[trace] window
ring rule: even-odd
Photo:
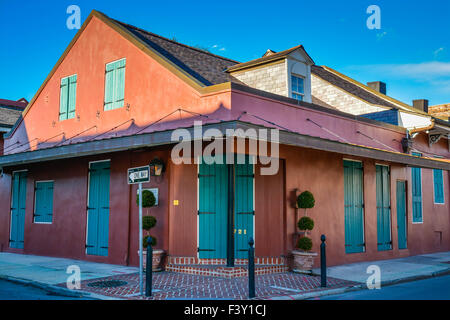
[[[296,76],[292,75],[291,78],[291,84],[292,98],[296,99],[300,101],[303,101],[304,93],[304,79],[301,77]]]
[[[444,195],[443,178],[443,174],[442,170],[436,169],[433,170],[434,191],[434,202],[438,204],[444,204]]]
[[[59,117],[60,121],[63,120],[70,119],[75,117],[76,92],[77,80],[77,74],[67,77],[61,79],[60,92],[60,108]]]
[[[105,82],[105,94],[104,109],[105,111],[114,109],[122,107],[124,103],[125,71],[126,59],[123,59],[110,63],[106,65]]]
[[[40,182],[36,182],[35,191],[35,200],[34,221],[36,223],[52,223],[53,207],[53,181],[42,181]]]
[[[422,193],[421,168],[411,167],[412,177],[412,191],[413,219],[413,223],[423,223],[422,210]],[[413,153],[414,156],[421,156],[421,154],[417,153]]]

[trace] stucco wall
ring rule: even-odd
[[[138,208],[136,204],[136,197],[137,185],[131,186],[127,184],[127,168],[137,166],[147,165],[155,156],[167,161],[168,152],[162,150],[149,152],[126,152],[86,158],[42,163],[14,169],[27,169],[27,184],[24,245],[24,250],[9,249],[8,242],[9,236],[11,193],[11,169],[0,178],[0,248],[5,251],[51,256],[63,257],[117,264],[138,264]],[[107,257],[87,255],[85,251],[86,235],[88,184],[88,175],[89,161],[111,160],[110,180],[109,251]],[[167,169],[162,179],[153,178],[151,182],[144,184],[142,188],[159,188],[159,205],[148,210],[144,208],[144,214],[154,215],[158,221],[156,227],[151,231],[158,239],[157,248],[168,249],[168,176],[171,172]],[[54,180],[53,219],[51,224],[37,224],[33,222],[34,202],[34,183],[41,180]]]

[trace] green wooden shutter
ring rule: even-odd
[[[122,59],[120,60],[106,65],[105,88],[105,105],[104,110],[110,110],[122,107],[124,103],[125,75],[126,59]]]
[[[199,166],[199,173],[198,177],[199,189],[199,209],[198,213],[199,233],[199,242],[198,246],[199,258],[226,258],[227,254],[227,227],[228,205],[228,169],[226,164],[216,164],[218,163],[209,164],[205,163],[205,158]]]
[[[444,202],[443,183],[443,174],[442,170],[436,169],[433,170],[434,186],[434,202],[436,203],[443,204]]]
[[[377,245],[379,251],[388,250],[392,249],[391,232],[390,202],[390,188],[389,167],[380,165],[376,165],[376,191],[377,213]]]
[[[254,167],[252,163],[250,163],[251,158],[246,154],[244,164],[238,163],[236,155],[235,160],[234,170],[235,182],[235,193],[234,197],[235,213],[235,258],[241,259],[248,258],[248,242],[250,237],[253,237],[254,229],[253,223],[254,217],[253,193],[254,175]]]
[[[114,99],[113,108],[119,108],[123,106],[124,104],[124,99],[125,77],[125,69],[126,61],[127,60],[123,59],[121,60],[116,62],[114,74],[115,78],[115,82],[114,80],[115,85],[114,92],[115,92]]]
[[[69,77],[69,87],[68,94],[69,92],[68,104],[67,119],[70,119],[75,117],[76,99],[77,78],[77,75],[72,75],[74,76]]]
[[[423,221],[422,214],[422,193],[421,172],[421,168],[413,167],[412,169],[411,167],[412,179],[412,198],[413,222],[421,222]],[[413,153],[413,155],[417,156],[421,156],[421,154],[417,153]]]
[[[364,208],[363,185],[363,168],[362,163],[351,161],[344,161],[344,189],[345,221],[345,249],[346,253],[356,253],[365,251],[364,234]]]
[[[105,96],[104,109],[105,111],[110,110],[113,108],[114,91],[115,84],[114,83],[115,79],[114,74],[115,63],[111,63],[106,65],[105,82]]]
[[[90,255],[108,256],[109,230],[110,196],[110,161],[105,161],[103,162],[93,163],[90,165],[89,176],[89,189],[87,232],[86,253]]]
[[[68,115],[67,113],[68,107],[69,87],[69,79],[67,78],[63,78],[62,80],[61,78],[60,95],[60,106],[59,119],[62,120],[66,120]]]
[[[15,248],[24,249],[24,239],[25,219],[26,197],[26,184],[27,172],[17,172],[13,174],[13,178],[12,185],[13,185],[12,192],[11,215],[10,236],[10,247]]]
[[[53,182],[37,182],[35,192],[35,206],[34,221],[37,223],[52,223],[53,207]]]
[[[399,249],[407,249],[407,230],[406,207],[406,185],[405,181],[397,181],[397,189],[396,193],[397,203],[397,218],[398,240],[398,245]]]

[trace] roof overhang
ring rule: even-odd
[[[75,158],[86,156],[110,153],[173,144],[177,142],[172,140],[172,130],[163,131],[85,142],[14,154],[6,155],[0,157],[0,167],[4,168],[42,162]],[[306,148],[342,154],[349,156],[363,157],[383,161],[417,167],[450,170],[450,162],[443,159],[434,159],[414,156],[397,152],[392,152],[384,150],[319,138],[287,131],[279,130],[279,144]],[[234,130],[234,132],[245,132],[249,129],[259,130],[267,127],[246,122],[238,121],[228,121],[203,125],[203,133],[208,129],[214,128],[220,130],[220,132],[225,133],[229,130]],[[194,127],[184,128],[194,137]],[[254,139],[256,137],[248,136],[244,136],[250,139]],[[238,135],[232,135],[236,137],[241,137]]]

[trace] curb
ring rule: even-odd
[[[291,295],[275,297],[269,298],[269,300],[305,300],[323,296],[327,296],[331,295],[347,293],[348,292],[364,290],[368,290],[366,284],[356,284],[356,285],[345,287],[333,289],[325,289],[320,291],[316,291]],[[450,274],[450,268],[446,269],[447,270],[436,271],[429,274],[412,276],[404,278],[397,279],[384,281],[381,282],[381,286],[389,286],[404,283],[410,282],[442,276]]]
[[[114,298],[80,290],[71,290],[67,288],[60,287],[55,285],[47,284],[36,281],[14,277],[10,276],[0,275],[0,280],[3,280],[24,285],[27,286],[31,286],[36,288],[41,289],[53,294],[69,297],[78,298],[84,298],[82,297],[90,298],[96,300],[124,300],[119,298]]]

